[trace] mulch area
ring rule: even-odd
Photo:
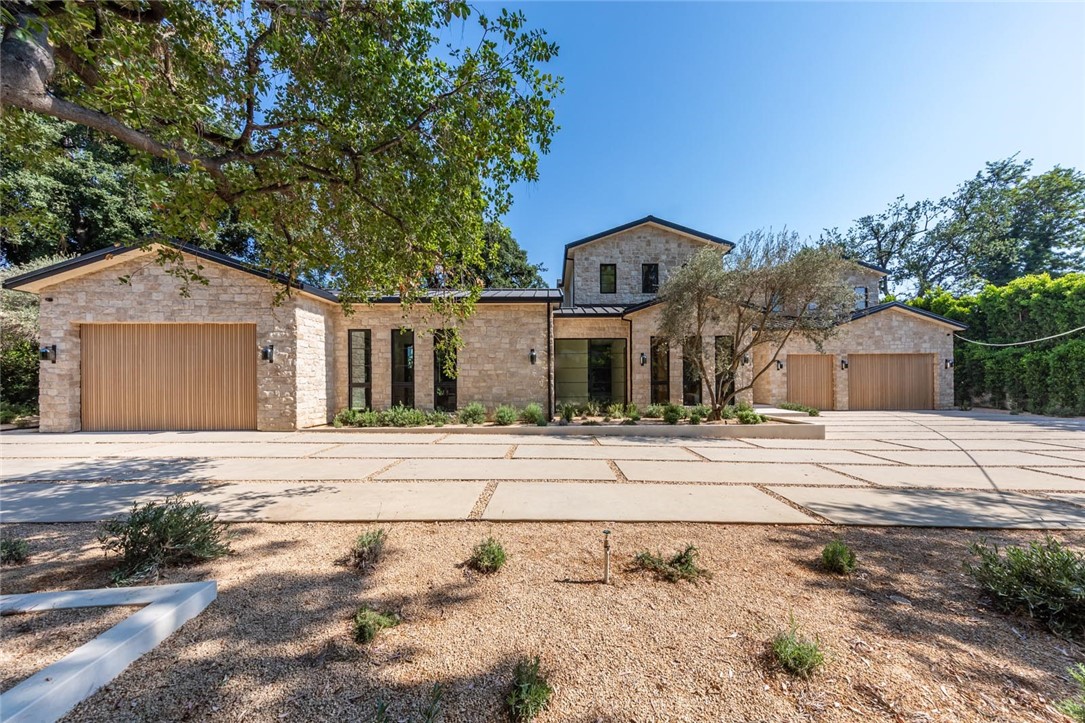
[[[501,721],[514,663],[522,655],[540,655],[556,693],[541,721],[1048,721],[1060,718],[1050,704],[1074,692],[1065,669],[1085,659],[1084,646],[1052,636],[1028,621],[992,612],[962,567],[975,531],[849,527],[842,535],[860,556],[860,571],[846,579],[825,574],[817,565],[821,547],[838,531],[817,527],[730,526],[699,524],[612,524],[614,584],[602,586],[602,524],[390,523],[386,558],[366,577],[337,563],[358,533],[372,526],[351,524],[234,524],[234,556],[170,573],[162,583],[217,579],[219,600],[68,716],[74,721],[266,721],[369,720],[383,699],[393,720],[417,720],[435,682],[443,685],[443,721]],[[3,532],[30,538],[34,555],[29,564],[0,570],[4,593],[106,586],[109,567],[94,545],[94,525],[11,525]],[[824,669],[809,680],[796,680],[775,667],[767,643],[794,618],[805,635],[819,638],[828,658]],[[714,579],[696,584],[663,582],[629,568],[636,551],[672,551],[688,542],[696,544]],[[361,603],[398,612],[404,621],[363,648],[350,639],[350,616]],[[482,577],[462,566],[474,544],[491,533],[505,544],[510,562],[496,575]],[[1025,542],[1042,533],[1000,532],[987,535],[991,540]],[[1061,533],[1062,542],[1085,548],[1085,533]],[[12,655],[13,636],[5,619],[3,655]]]

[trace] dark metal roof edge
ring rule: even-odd
[[[853,312],[851,316],[851,321],[867,317],[892,308],[897,308],[953,326],[963,330],[967,329],[968,325],[962,323],[937,314],[932,312],[895,301],[890,301],[860,310]]]
[[[567,317],[608,318],[620,318],[624,315],[626,310],[620,307],[612,311],[599,311],[591,310],[587,307],[578,307],[563,307],[555,310],[555,316]]]
[[[885,275],[888,275],[889,273],[888,269],[878,265],[860,260],[853,259],[851,260],[863,267],[876,271]]]
[[[3,289],[17,290],[20,286],[70,270],[76,269],[95,262],[111,255],[126,253],[132,251],[134,247],[111,246],[55,263],[49,266],[5,279],[2,285]]]
[[[626,307],[622,315],[623,317],[633,313],[635,313],[661,303],[659,299],[657,298]]]
[[[735,244],[722,238],[656,217],[652,215],[644,217],[566,244],[566,253],[571,249],[648,223],[652,223],[708,241],[733,248]]]

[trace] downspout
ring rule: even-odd
[[[627,344],[627,403],[632,403],[632,390],[633,356],[632,343],[633,319],[626,317],[625,319],[628,325]]]
[[[553,416],[553,356],[552,328],[553,306],[549,301],[545,306],[546,312],[547,352],[547,415],[550,420]]]

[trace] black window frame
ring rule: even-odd
[[[400,404],[406,407],[415,408],[415,372],[416,368],[415,349],[416,340],[414,330],[406,328],[391,329],[391,406]],[[409,337],[409,343],[401,345],[405,352],[406,358],[401,365],[395,359],[397,336]],[[397,373],[402,367],[405,379],[408,375],[410,380],[396,382]]]
[[[599,286],[601,294],[617,294],[617,278],[616,263],[601,263],[599,266]],[[608,269],[611,275],[610,281],[611,283],[609,291],[604,284],[605,276]]]
[[[642,263],[642,293],[649,294],[654,294],[658,292],[659,286],[659,263]]]
[[[703,354],[703,343],[700,337],[692,336],[687,338],[686,342],[683,347],[682,364],[682,389],[684,406],[695,406],[701,404],[703,399],[702,378],[695,376],[700,372],[695,363],[691,362],[689,351],[693,350],[695,354]]]
[[[664,339],[652,336],[650,340],[649,378],[650,384],[650,404],[670,404],[670,351],[668,342]]]
[[[372,334],[370,329],[348,329],[348,392],[347,407],[353,409],[372,409]],[[355,380],[354,371],[354,354],[356,342],[355,337],[356,333],[364,335],[364,365],[366,382],[359,382]],[[364,407],[357,407],[353,405],[354,393],[356,388],[364,389]]]
[[[863,310],[869,308],[870,304],[870,294],[868,286],[854,286],[853,288],[855,295],[855,310]],[[859,293],[862,289],[862,297],[860,298]]]
[[[438,329],[433,332],[434,372],[433,376],[434,382],[434,410],[454,413],[457,409],[457,376],[450,377],[446,376],[439,346],[444,338],[451,334],[452,330]],[[450,353],[458,370],[458,356],[456,350],[452,349]]]

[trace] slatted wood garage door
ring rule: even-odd
[[[848,358],[849,366],[849,409],[854,410],[932,409],[934,405],[934,356],[929,354],[850,354]]]
[[[786,360],[787,384],[787,398],[789,402],[807,405],[822,410],[830,410],[834,408],[833,395],[833,379],[834,357],[826,354],[788,354]]]
[[[87,431],[110,430],[241,430],[256,428],[256,368],[258,351],[255,324],[134,324],[88,324],[81,327],[82,363],[82,428]]]

